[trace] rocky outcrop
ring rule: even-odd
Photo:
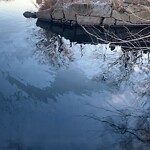
[[[117,0],[98,0],[97,2],[91,1],[93,2],[86,2],[78,1],[74,2],[67,0],[67,3],[64,3],[63,0],[58,0],[58,1],[54,7],[45,10],[41,10],[36,13],[37,18],[41,20],[58,22],[59,23],[74,25],[76,24],[79,25],[86,25],[90,26],[95,25],[99,26],[106,25],[125,25],[150,24],[150,2],[147,0],[123,0],[125,1]]]
[[[23,12],[23,16],[27,18],[36,18],[36,16],[37,18],[36,13],[33,13],[28,11],[24,13]]]

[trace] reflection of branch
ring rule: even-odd
[[[113,122],[111,122],[108,120],[106,119],[108,118],[101,118],[94,115],[85,115],[83,116],[89,118],[87,119],[92,119],[96,121],[101,122],[107,125],[116,131],[117,133],[126,134],[128,133],[132,135],[140,141],[146,143],[150,143],[150,137],[145,137],[147,136],[146,135],[150,133],[150,130],[144,129],[140,128],[142,129],[137,128],[133,129],[135,128],[131,128],[127,127],[127,124],[117,124]],[[144,137],[142,137],[143,133],[145,135]]]
[[[94,37],[103,42],[107,44],[109,43],[114,44],[120,44],[129,43],[133,44],[130,42],[133,42],[145,39],[150,38],[150,35],[140,36],[142,37],[135,38],[128,40],[124,40],[119,38],[117,39],[118,41],[117,42],[113,42],[111,41],[105,40],[97,36],[89,31],[83,26],[81,26],[87,34],[88,34]]]
[[[94,108],[103,110],[107,112],[115,113],[116,114],[120,114],[120,113],[119,109],[118,112],[113,110],[108,109],[101,107],[93,105],[89,103],[86,103],[87,105]]]
[[[67,67],[69,62],[73,61],[73,56],[71,50],[70,52],[70,47],[65,42],[63,38],[57,35],[51,33],[47,31],[45,31],[40,33],[41,37],[39,37],[39,41],[36,44],[36,54],[37,52],[41,55],[45,54],[45,58],[41,60],[45,63],[45,62],[49,62],[53,65],[59,68],[62,67]]]
[[[94,114],[85,115],[83,116],[89,119],[92,119],[98,122],[104,123],[109,130],[109,128],[113,129],[114,132],[121,134],[131,135],[140,141],[144,143],[150,143],[150,127],[149,129],[150,122],[149,120],[150,116],[148,111],[144,111],[143,108],[141,110],[134,108],[131,109],[127,108],[126,111],[119,109],[109,103],[108,103],[111,108],[113,108],[113,110],[109,108],[110,109],[102,108],[104,107],[95,106],[91,104],[87,104],[91,107],[94,108],[101,110],[103,110],[107,112],[107,115],[101,117]],[[129,111],[128,112],[128,113],[125,112]],[[105,113],[106,112],[102,113],[105,114]],[[110,115],[108,114],[109,112],[110,114]],[[132,126],[131,124],[132,121]],[[116,115],[113,115],[114,114]]]

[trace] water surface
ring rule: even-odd
[[[0,149],[3,150],[98,150],[109,149],[113,150],[122,149],[148,149],[149,145],[146,141],[141,141],[149,136],[142,135],[134,129],[141,128],[147,129],[149,122],[149,58],[149,54],[141,51],[134,52],[123,52],[120,47],[116,47],[112,52],[108,45],[102,44],[91,44],[83,42],[78,38],[79,42],[75,41],[71,41],[66,36],[60,35],[52,30],[46,30],[36,26],[36,19],[27,19],[22,16],[23,12],[27,10],[32,11],[37,11],[32,1],[26,0],[13,0],[11,1],[0,1]],[[136,133],[142,139],[139,139],[132,133]]]

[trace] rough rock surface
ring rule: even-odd
[[[101,21],[101,18],[96,17],[92,16],[79,16],[81,15],[77,16],[77,23],[81,25],[90,25],[88,26],[93,25],[100,25]]]
[[[129,24],[127,25],[140,24],[150,24],[150,4],[149,0],[94,0],[92,1],[88,0],[84,1],[80,0],[56,0],[58,1],[55,5],[50,8],[45,10],[41,10],[36,13],[37,18],[42,19],[48,21],[52,21],[54,20],[59,22],[75,24],[84,25],[124,25]]]
[[[27,18],[36,18],[36,16],[37,18],[36,13],[32,13],[32,12],[27,11],[23,13],[23,16]]]

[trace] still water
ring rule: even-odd
[[[149,149],[150,130],[149,127],[150,122],[149,107],[150,94],[149,77],[150,73],[149,54],[138,51],[137,53],[127,52],[123,53],[120,47],[116,47],[112,52],[108,46],[109,45],[82,43],[83,36],[78,33],[78,40],[80,36],[80,42],[72,41],[65,36],[57,34],[61,27],[53,31],[50,26],[48,31],[40,27],[35,19],[27,19],[22,16],[24,11],[36,11],[37,7],[35,7],[34,1],[26,0],[12,0],[8,1],[0,0],[0,150],[108,150],[126,150]],[[69,29],[66,33],[72,38],[73,34]]]

